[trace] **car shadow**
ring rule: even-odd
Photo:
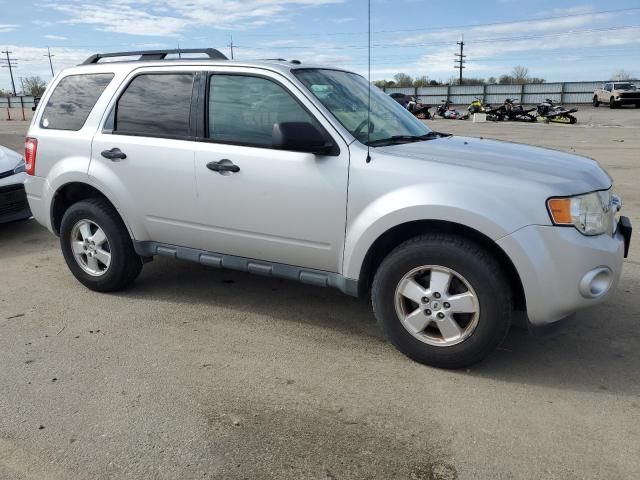
[[[640,332],[637,327],[640,316],[640,308],[630,291],[622,285],[612,298],[603,304],[576,314],[545,334],[532,334],[522,329],[512,329],[502,346],[483,362],[467,370],[461,370],[455,374],[522,384],[535,384],[553,388],[640,395],[640,385],[637,374],[640,369]],[[171,259],[161,258],[147,265],[138,281],[130,289],[116,294],[129,298],[173,302],[186,302],[268,315],[279,320],[299,322],[332,330],[339,329],[349,335],[358,335],[362,341],[378,345],[385,340],[375,321],[368,301],[347,296],[333,289],[309,286],[286,280],[266,278],[240,272],[213,269]]]

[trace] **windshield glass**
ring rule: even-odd
[[[615,85],[615,89],[622,90],[635,90],[635,86],[629,83],[618,83],[616,84]]]
[[[292,71],[308,89],[337,119],[353,136],[361,142],[366,144],[368,140],[372,145],[388,139],[394,139],[397,143],[413,141],[422,136],[428,137],[431,131],[424,123],[417,119],[397,102],[375,86],[371,86],[371,108],[369,134],[367,133],[369,84],[366,79],[359,75],[347,72],[324,69],[300,69]]]

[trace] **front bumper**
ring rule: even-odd
[[[633,105],[640,104],[640,97],[621,97],[623,98],[618,98],[615,100],[617,104],[624,105]]]
[[[622,217],[614,235],[584,236],[574,228],[566,227],[531,225],[500,239],[497,243],[512,260],[522,282],[526,300],[528,321],[534,326],[541,326],[554,322],[570,315],[577,310],[594,305],[603,301],[615,290],[621,274],[623,261],[629,246],[631,234],[631,225],[626,217]],[[591,289],[589,284],[592,280],[597,288]]]
[[[31,217],[31,212],[29,207],[25,190],[23,183],[24,179],[24,174],[17,174],[10,177],[3,178],[0,184],[0,223],[6,223],[25,219]]]

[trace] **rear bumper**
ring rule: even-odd
[[[14,221],[26,219],[31,216],[31,212],[27,200],[25,189],[23,183],[15,183],[0,186],[0,223],[6,223]]]
[[[45,178],[33,176],[27,176],[24,185],[26,191],[28,203],[33,216],[37,222],[44,226],[49,230],[53,232],[51,223],[50,204],[47,200],[53,196],[49,184]]]
[[[533,225],[523,228],[497,242],[512,260],[519,274],[524,288],[529,322],[536,328],[554,322],[570,315],[576,311],[602,302],[607,299],[617,286],[621,274],[624,255],[630,240],[630,230],[626,231],[619,226],[615,235],[584,236],[574,228]]]

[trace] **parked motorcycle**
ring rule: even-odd
[[[537,106],[537,114],[547,122],[570,124],[574,124],[577,122],[577,118],[571,114],[578,111],[576,108],[568,109],[560,105],[555,105],[552,99],[547,99]]]
[[[523,106],[512,99],[506,98],[503,105],[505,114],[507,120],[515,121],[530,122],[536,122],[537,120],[536,115],[532,114],[536,109],[535,107],[525,110]]]
[[[467,108],[470,114],[479,113],[486,113],[486,106],[489,104],[483,104],[479,97],[475,97],[473,101],[471,103]]]
[[[408,103],[406,108],[415,116],[420,119],[431,119],[432,115],[429,110],[432,106],[422,104],[412,97],[412,100]]]
[[[443,103],[437,108],[436,113],[439,116],[446,119],[459,120],[467,120],[470,116],[468,112],[464,114],[452,108],[452,102],[448,100],[442,100]]]
[[[494,107],[487,103],[488,104],[484,104],[485,111],[486,115],[486,119],[489,121],[503,121],[507,119],[507,114],[504,105],[500,105],[496,107]]]

